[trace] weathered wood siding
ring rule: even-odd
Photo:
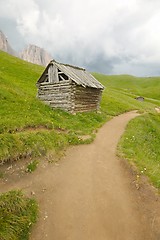
[[[58,83],[59,82],[58,77],[58,71],[56,67],[54,66],[56,65],[51,65],[48,69],[48,73],[49,83]]]
[[[72,81],[70,80],[65,80],[57,83],[52,83],[44,82],[39,84],[38,87],[38,98],[53,108],[59,108],[72,113],[81,112],[93,111],[97,111],[99,108],[102,93],[102,89],[93,88],[89,87],[83,87],[78,85]]]
[[[99,108],[102,92],[104,88],[101,83],[100,83],[88,72],[84,69],[66,64],[59,63],[53,60],[48,65],[45,70],[42,74],[37,83],[38,91],[38,98],[40,99],[53,108],[60,108],[71,113],[78,112],[97,111]]]
[[[73,91],[72,98],[72,102],[74,105],[73,110],[74,108],[74,112],[84,112],[98,110],[99,108],[102,92],[102,90],[100,89],[88,87],[84,88],[84,87],[73,84]]]
[[[67,111],[72,111],[72,102],[71,98],[72,86],[70,80],[64,80],[66,81],[61,81],[58,83],[43,83],[39,84],[38,89],[38,98],[45,102],[45,103],[49,105],[53,108],[58,108],[63,109]]]

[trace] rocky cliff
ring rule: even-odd
[[[52,59],[52,57],[43,49],[34,45],[29,45],[28,47],[21,52],[20,56],[22,59],[32,63],[46,66]]]
[[[18,55],[12,48],[9,43],[7,38],[0,29],[0,50],[4,51],[12,55],[17,56]]]
[[[53,58],[51,57],[49,53],[48,53],[43,49],[37,46],[31,44],[23,50],[20,54],[13,50],[9,43],[7,38],[1,30],[0,31],[0,50],[4,51],[12,55],[22,58],[22,59],[35,64],[42,65],[46,66]]]

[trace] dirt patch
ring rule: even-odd
[[[76,146],[68,149],[65,156],[57,163],[52,164],[47,161],[43,161],[36,171],[31,174],[25,174],[21,177],[15,176],[13,181],[10,175],[7,181],[2,180],[0,186],[1,191],[6,191],[13,188],[20,188],[24,190],[26,194],[34,196],[38,201],[40,206],[40,215],[39,220],[34,228],[30,240],[52,239],[59,240],[156,240],[160,240],[160,231],[158,227],[160,224],[160,205],[159,196],[151,186],[147,182],[143,176],[140,177],[139,188],[136,187],[136,174],[124,161],[116,157],[116,147],[119,139],[123,132],[128,121],[137,115],[134,111],[114,118],[103,126],[99,131],[95,140],[92,144]]]
[[[36,127],[27,127],[21,130],[21,132],[25,132],[26,131],[30,132],[39,131],[48,131],[53,129],[50,129],[44,126],[38,126]]]
[[[78,136],[79,140],[80,140],[84,141],[89,140],[91,139],[91,135],[80,135]]]
[[[157,113],[160,113],[160,107],[156,107],[155,110]]]

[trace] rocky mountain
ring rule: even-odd
[[[32,63],[46,66],[53,58],[43,49],[37,46],[33,45],[30,44],[30,45],[21,52],[20,56],[22,59]]]
[[[12,48],[9,43],[7,38],[0,29],[0,50],[4,51],[12,55],[17,56],[18,55]]]
[[[0,50],[4,51],[10,54],[18,57],[29,62],[40,65],[44,65],[45,66],[53,59],[49,53],[47,53],[47,51],[37,46],[31,44],[24,49],[20,54],[13,50],[9,43],[7,38],[1,30],[0,31]]]

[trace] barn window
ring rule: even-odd
[[[62,81],[69,80],[69,77],[65,74],[59,69],[58,70],[58,77],[59,81]]]
[[[49,82],[48,74],[47,75],[46,73],[45,82]]]

